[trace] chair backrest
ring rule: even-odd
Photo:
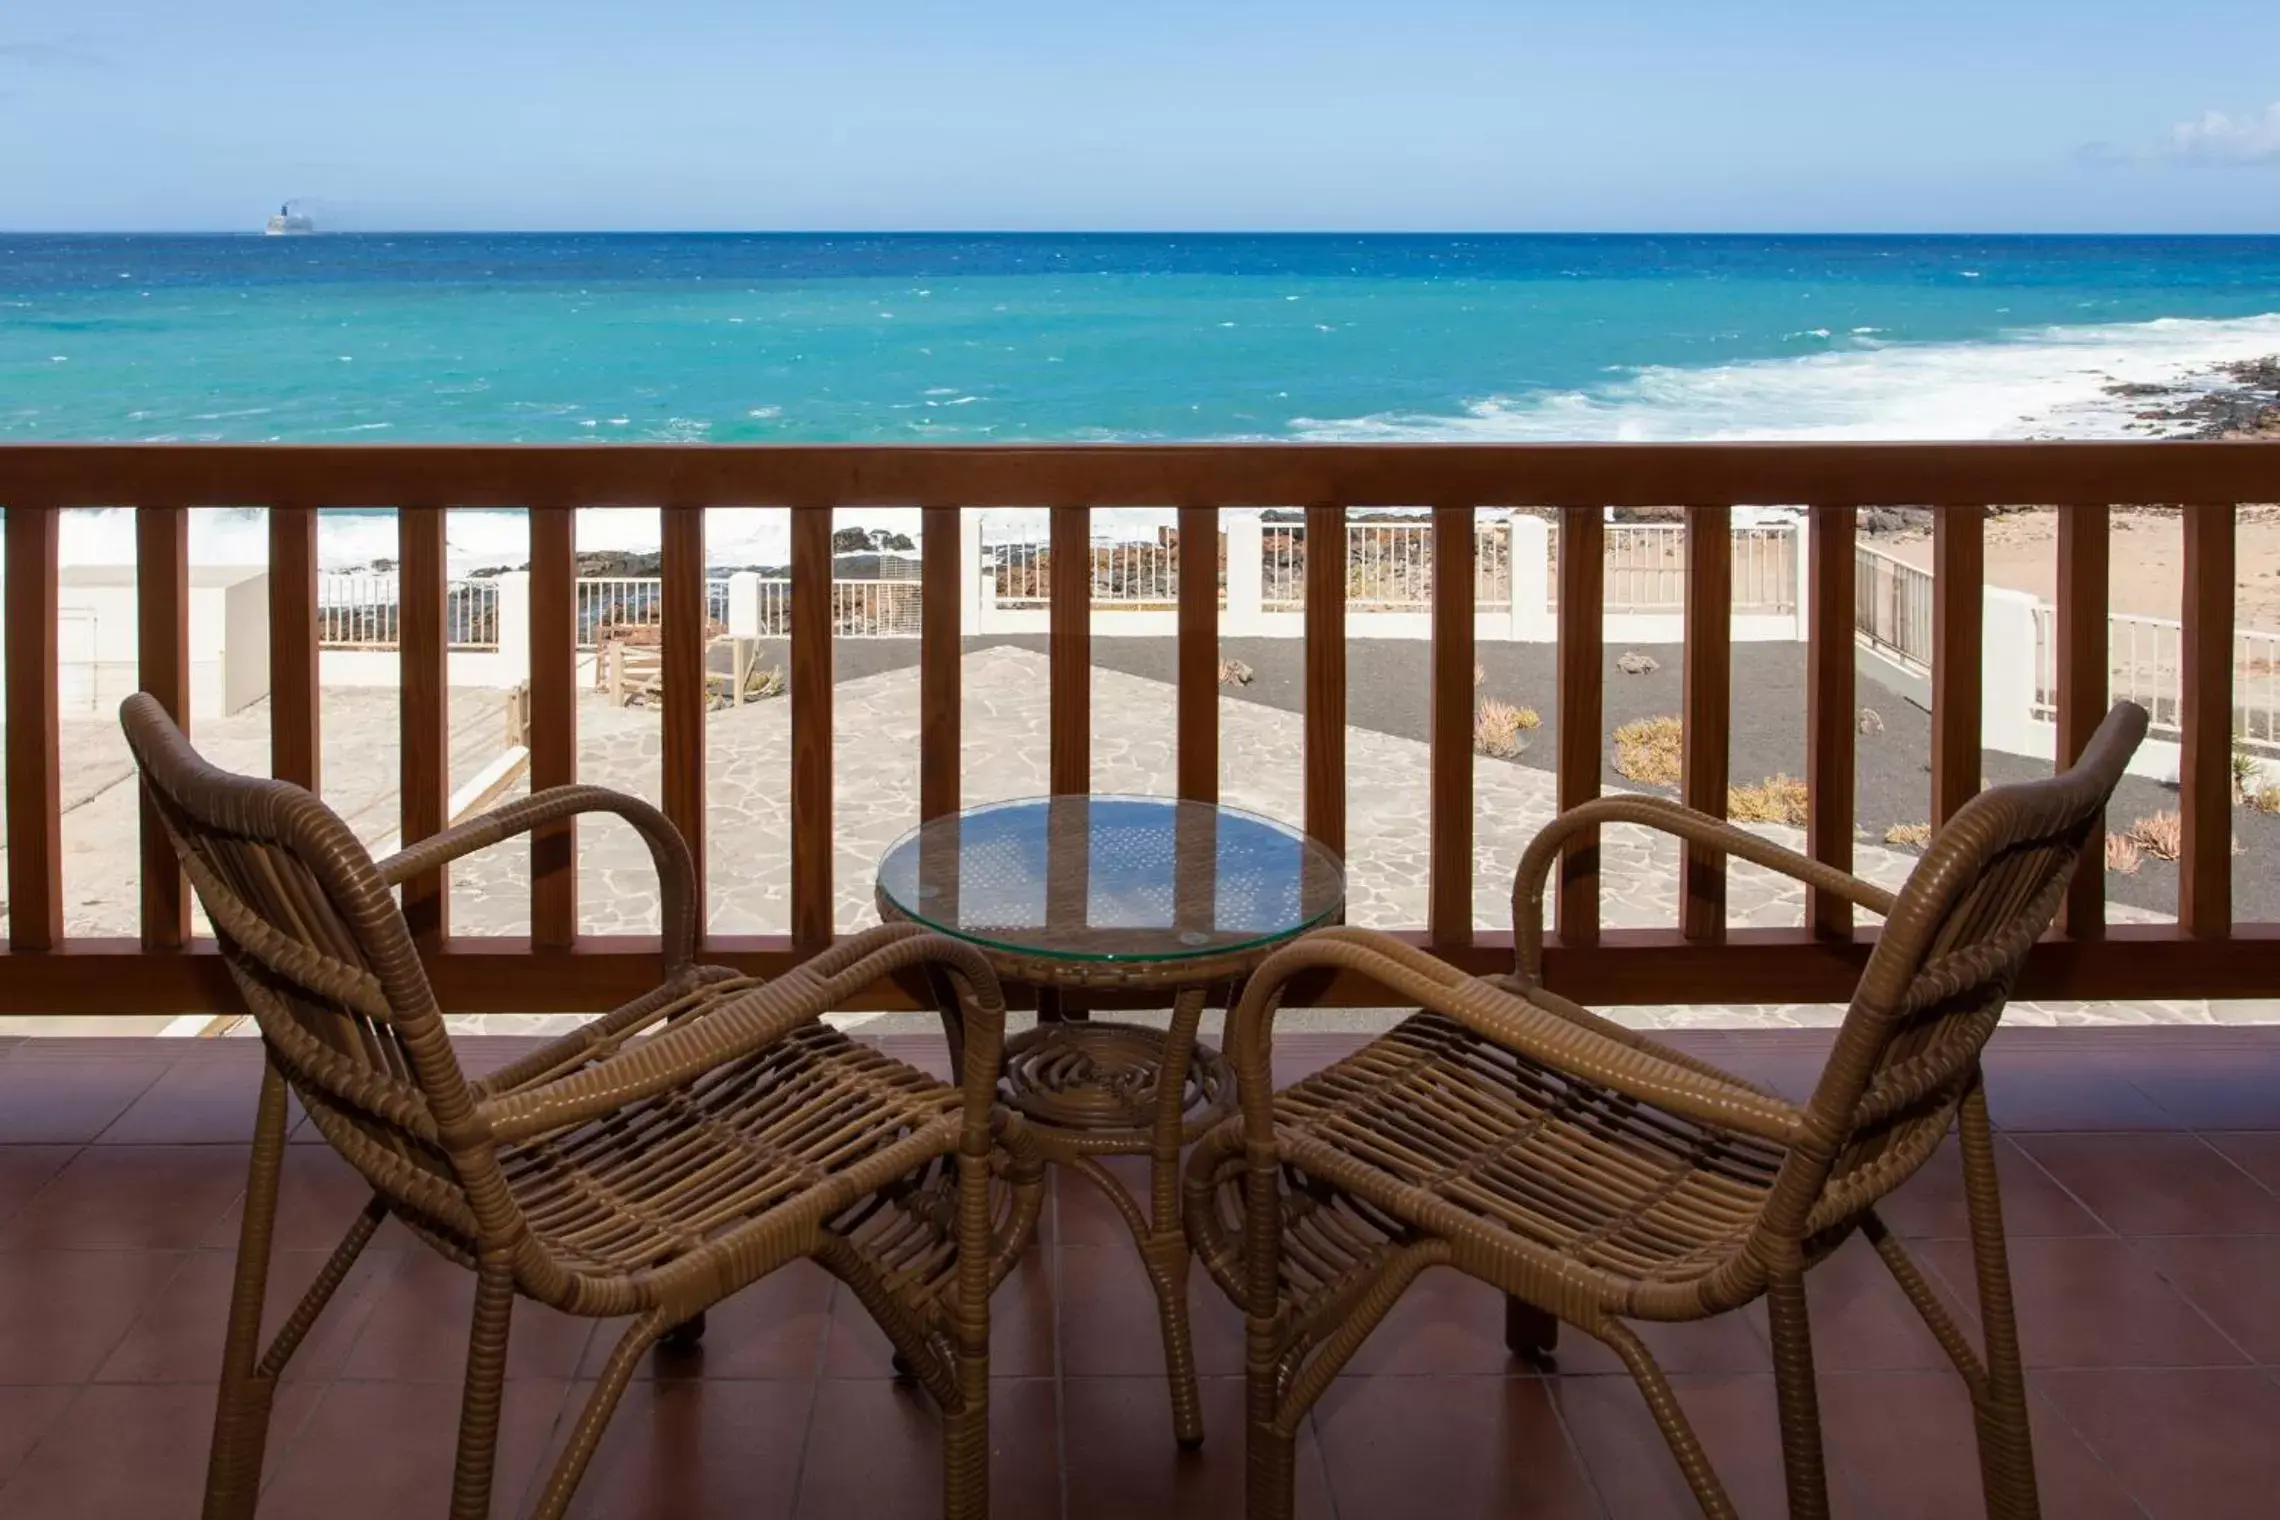
[[[1926,1161],[1949,1130],[2030,948],[2052,923],[2065,890],[2149,721],[2142,707],[2120,702],[2109,712],[2073,768],[2046,780],[1992,788],[1968,800],[1939,832],[1900,893],[1864,971],[1824,1072],[1805,1108],[1809,1140],[1791,1150],[1760,1228],[1793,1244],[1848,1225]]]
[[[323,1134],[410,1222],[439,1243],[472,1256],[483,1241],[517,1233],[491,1138],[451,1046],[411,936],[391,892],[346,824],[316,797],[291,783],[221,771],[200,757],[155,698],[139,692],[122,703],[121,720],[148,794],[217,933],[222,954],[275,1061]]]

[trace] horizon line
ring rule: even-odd
[[[2280,226],[2266,231],[1948,229],[1944,230],[1857,229],[1843,230],[1780,229],[1600,228],[1527,229],[1455,228],[1108,228],[913,227],[901,228],[817,227],[812,228],[588,227],[485,228],[404,226],[400,227],[357,227],[292,235],[293,240],[383,236],[592,237],[710,237],[785,238],[842,237],[943,238],[1329,238],[1591,238],[2040,239],[2143,239],[2280,240]],[[268,238],[260,227],[16,228],[0,226],[0,237],[176,237]]]

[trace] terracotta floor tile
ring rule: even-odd
[[[2012,1240],[2008,1252],[2024,1360],[2029,1367],[2204,1367],[2240,1365],[2246,1358],[2124,1241],[2112,1237],[2063,1240]],[[1953,1301],[1976,1313],[1975,1278],[1969,1246],[1964,1241],[1923,1242],[1915,1254],[1942,1279]],[[1977,1335],[1975,1318],[1965,1328]]]
[[[120,1052],[112,1059],[59,1061],[14,1059],[0,1065],[0,1144],[79,1144],[93,1141],[168,1070],[170,1063]]]
[[[1504,1344],[1505,1297],[1500,1291],[1449,1268],[1431,1268],[1420,1274],[1348,1364],[1345,1375],[1356,1377],[1417,1374],[1491,1376],[1532,1371],[1528,1364],[1513,1357]],[[1562,1345],[1580,1333],[1564,1330]]]
[[[1019,1260],[991,1296],[991,1376],[1013,1378],[1050,1377],[1054,1372],[1054,1298],[1052,1257],[1035,1247]],[[892,1344],[851,1291],[841,1285],[831,1299],[830,1342],[823,1359],[824,1376],[835,1379],[892,1379]]]
[[[146,1306],[184,1264],[183,1253],[136,1251],[0,1251],[0,1347],[0,1384],[77,1384],[91,1378]]]
[[[2171,1114],[2134,1086],[2123,1069],[2088,1060],[2060,1061],[2038,1058],[2011,1062],[1989,1061],[1986,1090],[1993,1124],[2007,1131],[2132,1131],[2188,1128],[2192,1125]]]
[[[1134,1238],[1129,1225],[1096,1183],[1065,1167],[1049,1168],[1057,1228],[1056,1243],[1135,1249]],[[1149,1164],[1144,1157],[1114,1156],[1101,1158],[1104,1168],[1124,1185],[1146,1216],[1150,1199]]]
[[[77,1387],[52,1385],[44,1386],[0,1386],[0,1490],[4,1490],[22,1458],[29,1453],[78,1395]]]
[[[1315,1409],[1315,1425],[1332,1495],[1341,1514],[1364,1516],[1432,1515],[1447,1520],[1469,1517],[1598,1517],[1602,1509],[1582,1461],[1573,1449],[1543,1378],[1347,1377],[1334,1384]]]
[[[275,1466],[260,1506],[262,1515],[320,1517],[324,1520],[398,1520],[446,1513],[449,1500],[460,1403],[458,1389],[404,1382],[341,1382],[316,1388],[316,1404]],[[520,1513],[519,1498],[530,1486],[570,1388],[560,1381],[529,1379],[509,1382],[504,1393],[491,1513],[502,1518]]]
[[[126,1385],[89,1386],[59,1415],[0,1492],[0,1520],[62,1520],[66,1517],[130,1516],[137,1520],[190,1520],[200,1512],[213,1416],[213,1392],[202,1385]],[[289,1444],[315,1399],[313,1389],[281,1389],[272,1410],[272,1432],[264,1470],[277,1472],[280,1448]]]
[[[252,1143],[263,1066],[260,1060],[209,1057],[181,1060],[150,1086],[98,1138],[98,1143],[166,1144],[189,1145],[224,1143],[244,1146]]]
[[[346,1378],[458,1384],[464,1373],[476,1274],[423,1246],[403,1252],[401,1262],[380,1287],[341,1374]],[[508,1377],[567,1380],[575,1374],[596,1325],[592,1320],[570,1316],[526,1299],[516,1300],[508,1342]]]
[[[2280,1192],[2280,1132],[2216,1132],[2204,1134],[2202,1138],[2269,1189]]]
[[[792,1263],[709,1310],[705,1333],[694,1352],[652,1352],[641,1358],[634,1377],[728,1379],[813,1380],[821,1363],[834,1283],[821,1268],[805,1261]],[[580,1378],[599,1377],[628,1321],[598,1321],[579,1369]]]
[[[2005,1232],[2017,1236],[2059,1236],[2107,1233],[2102,1223],[2079,1204],[2007,1136],[1996,1137],[1997,1169]],[[1878,1206],[1880,1214],[1896,1235],[1912,1238],[1968,1238],[1969,1220],[1964,1191],[1960,1144],[1951,1135],[1923,1166]]]
[[[84,1150],[0,1231],[0,1248],[188,1248],[198,1245],[244,1191],[247,1157],[242,1148],[223,1146],[92,1146]]]
[[[2140,1241],[2135,1247],[2156,1271],[2207,1315],[2252,1358],[2267,1365],[2280,1365],[2280,1237],[2173,1237]]]
[[[1946,1520],[1984,1513],[1970,1398],[1961,1377],[1951,1373],[1851,1373],[1822,1376],[1818,1384],[1824,1438],[1830,1460],[1843,1470],[1845,1483],[1877,1520]],[[2030,1423],[2041,1511],[2056,1520],[2140,1520],[2140,1510],[2104,1465],[2043,1397],[2030,1396]]]
[[[79,1147],[66,1145],[0,1145],[0,1234],[20,1210],[40,1193],[78,1153]]]
[[[1554,1379],[1548,1387],[1612,1520],[1682,1520],[1702,1513],[1635,1385],[1627,1376]],[[1787,1512],[1772,1375],[1674,1376],[1679,1402],[1733,1502],[1744,1515],[1777,1515]],[[1858,1507],[1838,1476],[1832,1495],[1837,1514],[1853,1513]]]
[[[1161,1331],[1155,1296],[1133,1246],[1067,1246],[1058,1251],[1062,1369],[1068,1377],[1161,1377],[1164,1367]],[[1243,1365],[1243,1317],[1200,1266],[1192,1268],[1189,1283],[1190,1322],[1196,1366],[1200,1376],[1239,1376]]]
[[[826,1382],[819,1386],[794,1514],[812,1520],[850,1520],[859,1516],[930,1516],[940,1513],[942,1479],[939,1414],[930,1399],[916,1388],[873,1380]],[[1056,1520],[1061,1513],[1060,1440],[1057,1425],[1058,1391],[1049,1379],[993,1381],[990,1394],[991,1451],[989,1512],[993,1520]]]
[[[2280,1234],[2280,1200],[2197,1136],[2186,1134],[2021,1135],[2018,1143],[2039,1165],[2114,1230],[2125,1235]]]
[[[1165,1517],[1238,1517],[1244,1508],[1244,1385],[1240,1378],[1205,1378],[1200,1386],[1206,1438],[1201,1450],[1182,1453],[1173,1441],[1169,1408],[1160,1378],[1071,1378],[1063,1384],[1063,1443],[1068,1461],[1066,1484],[1067,1515],[1092,1520],[1161,1520]],[[1333,1510],[1311,1423],[1297,1441],[1297,1516],[1302,1520],[1326,1520]]]
[[[1630,1322],[1630,1327],[1667,1373],[1771,1373],[1770,1353],[1761,1331],[1750,1314],[1743,1310],[1689,1323]],[[1571,1326],[1563,1326],[1554,1360],[1558,1372],[1593,1377],[1603,1376],[1628,1377],[1624,1364],[1611,1348]]]
[[[370,1185],[328,1145],[288,1146],[281,1171],[274,1235],[280,1249],[333,1249],[373,1194]],[[235,1249],[243,1219],[243,1190],[200,1243],[208,1247]],[[391,1234],[394,1248],[407,1248],[419,1243],[389,1224],[374,1244],[387,1248]]]
[[[2274,1513],[2274,1493],[2280,1490],[2280,1444],[2272,1436],[2280,1427],[2280,1387],[2261,1372],[2213,1370],[2055,1371],[2036,1381],[2154,1520],[2265,1520]]]
[[[692,1381],[652,1380],[629,1386],[569,1509],[573,1520],[775,1520],[790,1516],[802,1449],[810,1428],[815,1385],[780,1381]],[[534,1466],[523,1508],[535,1503],[573,1419],[592,1389],[582,1382],[573,1387],[543,1462]]]
[[[2182,1070],[2143,1066],[2131,1069],[2130,1082],[2182,1125],[2199,1130],[2280,1130],[2280,1082],[2274,1081],[2271,1062],[2207,1062]]]
[[[235,1270],[234,1252],[207,1250],[191,1253],[178,1273],[151,1298],[96,1375],[101,1382],[213,1382],[218,1378]],[[369,1253],[356,1263],[285,1369],[284,1382],[324,1381],[338,1374],[371,1310],[378,1287],[399,1262],[399,1257]],[[280,1251],[272,1258],[265,1301],[263,1349],[329,1257],[330,1252]]]

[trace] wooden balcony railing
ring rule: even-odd
[[[2280,925],[2233,923],[2230,890],[2234,506],[2280,500],[2280,450],[2261,444],[2128,442],[1973,445],[1295,446],[919,448],[361,448],[41,445],[0,447],[0,507],[5,509],[7,950],[0,958],[0,1013],[188,1013],[234,1005],[211,945],[194,942],[183,880],[145,817],[139,940],[64,936],[57,661],[59,511],[130,505],[138,514],[140,683],[181,717],[188,691],[188,508],[268,507],[273,772],[319,790],[317,508],[398,508],[402,837],[440,829],[447,804],[445,515],[449,507],[527,508],[531,559],[529,738],[534,789],[576,777],[575,511],[588,505],[661,507],[664,808],[705,859],[705,507],[790,509],[791,934],[709,939],[707,957],[769,974],[832,938],[832,509],[923,508],[920,796],[927,817],[958,806],[961,715],[959,511],[1050,505],[1050,774],[1057,789],[1084,789],[1090,773],[1090,507],[1177,506],[1178,789],[1208,799],[1218,788],[1217,538],[1221,507],[1302,507],[1314,543],[1341,542],[1348,508],[1431,507],[1430,909],[1417,938],[1476,970],[1508,965],[1509,934],[1474,932],[1471,716],[1477,507],[1559,509],[1557,797],[1569,806],[1600,790],[1604,507],[1687,505],[1684,797],[1713,813],[1724,807],[1729,718],[1730,508],[1809,504],[1808,848],[1832,866],[1852,864],[1856,508],[1887,504],[1937,508],[1931,618],[1933,815],[1945,818],[1980,786],[1982,511],[1990,502],[2060,509],[2052,690],[2062,759],[2078,752],[2108,701],[2108,507],[2175,505],[2185,519],[2181,681],[2183,860],[2177,925],[2106,925],[2100,872],[2077,878],[2062,927],[2030,961],[2021,995],[2089,998],[2261,996],[2280,986]],[[1815,894],[1800,930],[1727,929],[1722,860],[1685,858],[1680,922],[1660,930],[1600,930],[1595,847],[1563,861],[1547,969],[1554,983],[1592,1002],[1810,1001],[1845,998],[1872,939],[1841,901]],[[403,899],[448,1010],[573,1011],[601,1008],[652,984],[656,942],[578,933],[572,835],[562,826],[534,842],[528,938],[453,936],[443,878],[410,882]],[[1305,563],[1305,827],[1339,849],[1345,838],[1345,564],[1327,553]],[[1372,989],[1331,982],[1310,992],[1323,1002],[1373,997]]]

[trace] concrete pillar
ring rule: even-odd
[[[1989,586],[1984,588],[1982,648],[1982,746],[2011,754],[2039,754],[2048,741],[2038,738],[2034,710],[2037,676],[2036,598],[2030,593]]]
[[[1263,525],[1255,515],[1239,514],[1225,519],[1227,566],[1227,597],[1223,630],[1226,637],[1259,636],[1263,631]]]
[[[1509,517],[1511,638],[1524,642],[1550,642],[1557,638],[1549,591],[1551,569],[1550,522],[1541,515],[1516,511]]]
[[[1794,518],[1794,602],[1797,642],[1809,641],[1811,622],[1811,521],[1809,511]]]
[[[728,632],[731,637],[751,639],[765,636],[762,600],[762,577],[755,571],[738,571],[730,575],[728,599]]]
[[[516,685],[528,679],[530,669],[531,609],[529,574],[523,570],[501,574],[495,578],[497,593],[495,628],[497,647],[497,685]]]

